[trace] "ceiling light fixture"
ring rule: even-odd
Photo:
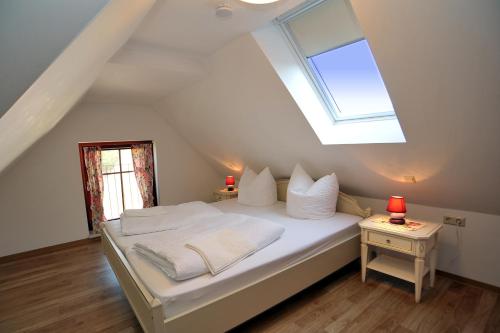
[[[280,0],[239,0],[246,3],[255,4],[267,4],[279,1]]]

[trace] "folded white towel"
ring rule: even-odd
[[[201,257],[212,274],[215,275],[219,273],[247,257],[256,251],[256,247],[235,231],[228,229],[221,229],[210,234],[192,238],[186,245],[186,247],[196,251]]]
[[[160,269],[170,277],[175,280],[186,280],[207,273],[208,269],[204,263],[203,259],[195,252],[184,247],[178,243],[168,244],[160,239],[156,239],[141,243],[136,243],[133,248],[137,253]]]
[[[187,225],[195,218],[201,216],[215,216],[223,213],[217,208],[200,201],[196,201],[172,206],[163,206],[153,211],[149,211],[143,212],[144,216],[138,215],[142,213],[135,210],[131,213],[129,212],[121,214],[120,218],[121,222],[121,230],[124,235],[132,235],[156,232],[167,230],[174,230]],[[153,208],[143,209],[146,210],[153,210]]]
[[[267,246],[278,239],[284,233],[284,227],[278,224],[268,221],[244,215],[232,214],[225,214],[230,216],[239,223],[229,227],[216,230],[206,234],[195,236],[186,243],[187,247],[197,252],[203,259],[211,273],[215,275],[225,270],[249,256],[255,252]]]
[[[174,206],[155,206],[155,207],[140,209],[130,209],[124,210],[123,215],[123,216],[134,217],[146,217],[162,215],[167,214],[171,209],[171,207],[176,207]]]
[[[224,226],[226,219],[222,218],[224,214],[220,213],[217,215],[206,215],[200,214],[193,216],[189,219],[184,219],[184,224],[175,230],[159,233],[149,233],[142,235],[140,241],[134,244],[133,248],[136,252],[156,266],[173,279],[178,280],[185,280],[209,272],[202,258],[194,251],[185,247],[185,243],[194,236],[199,234],[203,234],[217,228]]]
[[[265,220],[240,214],[220,214],[211,216],[201,215],[196,216],[186,225],[179,229],[161,233],[152,233],[145,235],[139,242],[135,243],[133,249],[144,258],[149,261],[175,280],[184,280],[210,272],[216,274],[221,272],[248,256],[278,239],[284,231],[284,226]]]

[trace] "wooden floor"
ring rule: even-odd
[[[500,296],[497,292],[458,282],[438,275],[435,289],[424,289],[422,304],[415,305],[412,285],[377,273],[370,273],[366,284],[361,283],[358,265],[351,265],[317,284],[233,330],[235,332],[451,332],[500,332]],[[100,243],[96,241],[53,252],[0,264],[0,332],[142,332],[100,248]]]

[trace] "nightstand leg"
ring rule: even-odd
[[[361,272],[362,282],[365,282],[366,278],[367,262],[368,252],[368,248],[367,244],[362,243],[361,246]]]
[[[422,285],[424,268],[424,259],[420,258],[416,257],[418,258],[415,258],[415,299],[416,303],[419,303],[421,298]]]
[[[437,250],[435,245],[434,247],[430,253],[430,287],[434,287],[435,283],[435,274],[437,259]]]

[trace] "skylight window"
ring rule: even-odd
[[[389,116],[394,114],[393,106],[366,40],[361,40],[345,46],[325,52],[315,56],[308,58],[309,65],[313,70],[321,84],[328,94],[330,101],[335,107],[340,117],[363,117],[376,115],[381,116]]]
[[[322,145],[343,144],[400,143],[407,142],[402,129],[369,46],[358,24],[348,0],[312,0],[279,17],[272,23],[254,31],[252,35],[316,135]]]
[[[304,69],[330,113],[334,121],[358,119],[364,119],[371,120],[382,117],[395,117],[392,103],[367,41],[364,37],[347,0],[322,0],[313,2],[290,13],[279,19],[280,25],[292,46],[301,60]]]

